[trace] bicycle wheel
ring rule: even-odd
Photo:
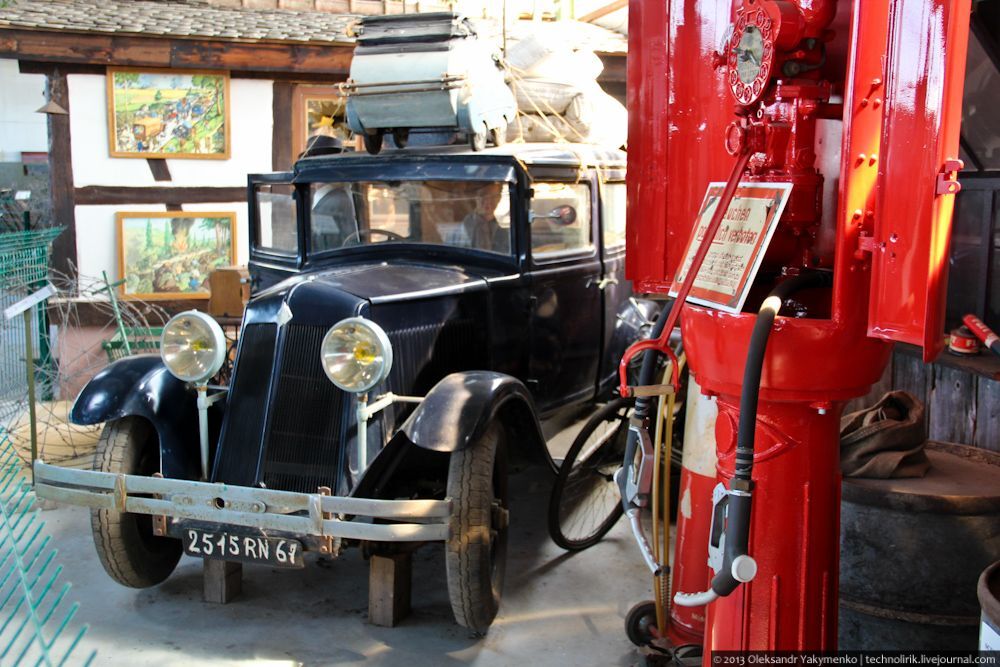
[[[596,544],[613,526],[623,513],[619,490],[613,478],[614,473],[622,464],[633,401],[619,398],[604,405],[588,420],[570,447],[561,465],[550,496],[548,511],[548,528],[553,541],[566,550],[579,551]]]

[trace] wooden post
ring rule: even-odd
[[[23,311],[25,340],[25,349],[27,377],[28,403],[30,436],[31,458],[31,471],[32,485],[34,485],[34,464],[38,457],[37,427],[35,403],[35,365],[34,360],[32,319],[35,311],[30,307]]]
[[[385,627],[394,627],[410,612],[411,592],[411,553],[400,553],[383,556],[375,555],[370,558],[369,599],[369,622],[374,625]]]
[[[47,98],[63,107],[68,114],[47,114],[49,165],[49,182],[51,206],[51,218],[54,225],[63,226],[64,230],[52,243],[51,264],[53,268],[69,275],[74,275],[77,261],[74,188],[69,114],[71,110],[66,73],[54,67],[46,76]]]
[[[203,578],[203,598],[205,602],[220,604],[226,604],[239,595],[242,588],[242,564],[238,562],[225,561],[212,559],[204,559]]]

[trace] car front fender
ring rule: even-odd
[[[199,474],[197,397],[193,390],[169,373],[158,355],[136,355],[116,361],[97,374],[82,390],[76,400],[70,413],[70,420],[76,425],[90,425],[127,417],[140,417],[149,421],[157,432],[161,455],[161,472],[167,478],[198,478]]]
[[[449,374],[435,385],[402,426],[401,430],[414,445],[428,450],[448,453],[465,449],[478,440],[492,420],[497,419],[506,429],[511,450],[515,458],[543,464],[554,471],[556,467],[548,452],[532,396],[522,382],[512,376],[488,371],[472,371]]]

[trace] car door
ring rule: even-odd
[[[631,284],[625,277],[625,245],[626,183],[622,177],[620,180],[603,180],[598,183],[598,204],[603,274],[599,285],[601,289],[603,317],[601,347],[601,363],[598,380],[599,387],[615,376],[622,352],[619,338],[614,335],[619,324],[618,317],[632,293]]]
[[[593,398],[600,358],[602,315],[602,299],[599,287],[602,271],[595,228],[593,183],[589,180],[577,180],[577,174],[533,173],[532,192],[529,204],[529,261],[531,281],[529,385],[543,413],[564,404]]]

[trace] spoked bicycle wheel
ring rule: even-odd
[[[633,400],[618,398],[602,406],[586,423],[570,447],[560,467],[550,497],[548,511],[548,528],[553,541],[565,550],[578,551],[594,545],[611,529],[623,513],[619,490],[613,478],[614,473],[621,467],[625,449]]]

